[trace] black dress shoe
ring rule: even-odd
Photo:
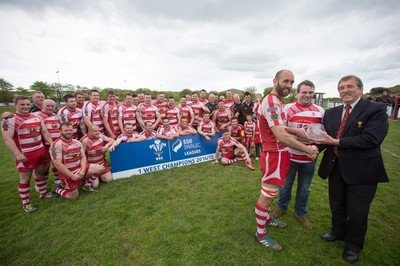
[[[342,240],[344,239],[332,233],[326,233],[322,235],[321,234],[321,239],[327,242],[333,242],[337,240]]]
[[[346,262],[350,263],[354,264],[352,263],[357,263],[359,259],[359,252],[354,251],[350,250],[344,250],[343,254],[343,258]]]

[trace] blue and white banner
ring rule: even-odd
[[[115,151],[110,153],[111,164],[113,179],[125,178],[133,175],[137,175],[177,167],[209,161],[215,159],[215,152],[218,138],[221,137],[221,133],[215,136],[209,141],[199,135],[179,137],[178,139],[170,140],[155,139],[134,143],[122,143],[116,147]]]

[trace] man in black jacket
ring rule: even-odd
[[[327,134],[318,143],[327,145],[321,145],[320,150],[326,148],[320,166],[318,174],[323,179],[329,178],[329,198],[332,217],[332,227],[330,232],[320,236],[324,241],[331,242],[338,240],[342,240],[346,243],[342,258],[349,263],[354,263],[358,261],[360,252],[363,248],[367,228],[369,208],[375,194],[378,182],[389,182],[384,166],[380,146],[388,132],[388,124],[385,106],[362,99],[363,86],[362,82],[358,77],[351,75],[342,78],[338,84],[338,90],[344,105],[326,110],[323,123]]]

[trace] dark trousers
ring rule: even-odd
[[[368,224],[368,215],[371,203],[375,195],[377,187],[377,183],[373,184],[366,184],[354,185],[348,184],[344,181],[340,172],[340,166],[337,161],[329,178],[329,195],[330,207],[332,215],[332,228],[331,232],[339,237],[343,237],[345,244],[345,248],[354,251],[359,252],[363,247]]]

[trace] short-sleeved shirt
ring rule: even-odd
[[[235,157],[235,149],[240,143],[236,140],[231,137],[228,141],[224,141],[223,137],[220,137],[218,140],[217,144],[220,148],[222,157],[230,159],[234,159]]]
[[[287,147],[282,144],[278,142],[271,129],[273,127],[279,125],[285,125],[286,121],[285,113],[282,110],[282,103],[280,99],[277,95],[270,93],[264,99],[259,109],[259,123],[261,138],[263,145],[263,151],[275,152],[287,150]]]
[[[137,139],[141,134],[138,133],[138,132],[134,132],[130,135],[124,134],[119,135],[118,138],[121,139],[122,142],[128,142],[132,139]],[[142,132],[144,132],[143,130]],[[144,135],[143,133],[142,135]]]
[[[214,122],[210,120],[206,122],[203,120],[199,122],[198,128],[199,128],[205,133],[215,133],[216,130]]]
[[[60,123],[56,114],[52,113],[53,114],[48,114],[44,112],[42,110],[34,113],[33,114],[38,116],[39,117],[43,120],[46,127],[51,136],[52,140],[54,141],[60,137]],[[46,140],[45,142],[45,145],[49,145],[49,142],[48,144]]]
[[[45,124],[40,117],[31,113],[24,115],[19,114],[15,113],[13,117],[2,120],[2,127],[3,131],[9,131],[14,132],[13,139],[18,149],[23,153],[34,152],[44,147],[42,140],[41,130],[46,127]]]
[[[158,129],[157,133],[164,136],[171,136],[177,133],[176,129],[172,126],[169,126],[169,128],[162,127]]]
[[[102,118],[102,109],[105,102],[99,102],[95,104],[89,100],[88,102],[86,102],[82,111],[83,113],[83,117],[89,117],[90,121],[95,125],[99,127],[101,133],[105,133],[104,124]]]
[[[128,123],[131,123],[133,126],[133,130],[136,131],[137,129],[137,121],[136,119],[137,107],[134,105],[129,106],[124,104],[119,107],[119,115],[122,119],[122,124],[124,125]]]
[[[303,106],[296,101],[288,104],[282,109],[287,118],[286,125],[292,128],[302,128],[310,124],[322,124],[324,113],[324,109],[321,107],[312,103],[307,106]],[[308,163],[314,161],[308,158],[304,152],[289,148],[291,155],[291,160],[300,163]]]
[[[205,108],[204,104],[199,101],[195,101],[197,102],[191,102],[190,108],[191,107],[192,109],[194,114],[194,118],[193,125],[196,126],[197,126],[202,116],[204,106]]]
[[[82,110],[77,108],[74,110],[72,110],[65,106],[58,111],[57,115],[60,123],[69,122],[72,124],[73,128],[73,137],[74,139],[78,139],[78,129],[80,128],[80,124],[83,123],[83,115]]]
[[[114,134],[116,136],[117,136],[121,133],[120,130],[118,122],[118,117],[119,113],[118,109],[118,105],[114,104],[112,105],[107,102],[108,103],[105,103],[102,109],[102,116],[106,118],[111,130]]]
[[[71,141],[67,141],[62,138],[59,138],[51,145],[50,150],[50,155],[52,160],[60,160],[65,166],[68,170],[77,175],[81,169],[81,155],[85,153],[83,147],[82,143],[77,140],[73,139]],[[64,179],[68,178],[60,173],[60,179]]]
[[[166,110],[166,116],[169,118],[170,124],[171,125],[173,126],[178,125],[179,121],[178,121],[180,116],[180,112],[178,108],[174,106],[172,107],[168,106]]]
[[[82,145],[86,155],[88,163],[97,164],[103,165],[106,164],[105,155],[102,151],[105,142],[108,142],[112,139],[102,134],[100,134],[99,138],[91,138],[87,133],[81,140]]]
[[[156,138],[156,131],[152,130],[154,131],[151,131],[148,135],[146,131],[147,130],[143,130],[140,134],[140,135],[144,135],[145,136],[147,140]]]

